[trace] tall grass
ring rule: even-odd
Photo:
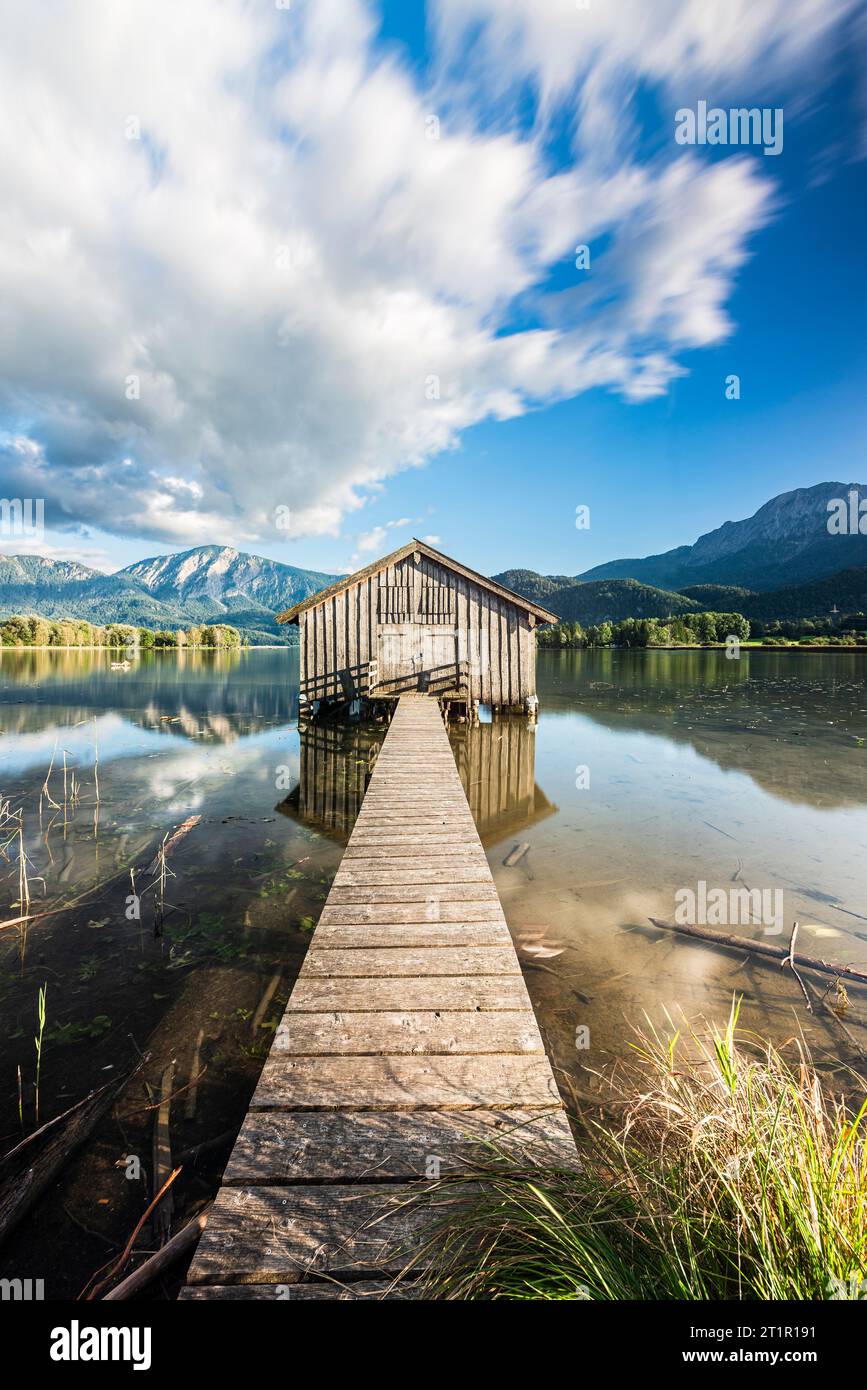
[[[463,1175],[459,1192],[443,1183],[423,1200],[448,1200],[447,1217],[437,1221],[423,1255],[427,1296],[454,1299],[560,1299],[805,1300],[867,1296],[867,1099],[856,1109],[824,1088],[803,1045],[795,1043],[792,1061],[768,1044],[759,1047],[737,1034],[738,1008],[734,1005],[726,1028],[701,1036],[692,1031],[687,1056],[679,1033],[651,1030],[638,1038],[632,1065],[616,1084],[621,1117],[614,1129],[594,1122],[581,1146],[578,1172],[518,1169],[500,1152],[476,1174]]]

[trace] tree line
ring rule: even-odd
[[[797,621],[748,619],[739,613],[706,611],[687,613],[665,618],[627,618],[616,622],[606,621],[583,628],[580,622],[565,622],[539,630],[538,645],[547,648],[577,648],[602,646],[647,647],[725,643],[728,638],[735,637],[740,641],[759,640],[765,645],[787,645],[792,642],[817,646],[851,646],[867,643],[867,617],[862,613],[846,615],[836,621],[831,617]]]
[[[724,643],[730,636],[744,642],[750,638],[750,622],[741,613],[688,612],[668,618],[627,618],[616,622],[606,621],[583,628],[579,622],[558,624],[541,630],[538,635],[539,646],[555,648],[605,646],[646,647],[691,644]]]
[[[193,625],[187,629],[155,630],[117,623],[100,626],[78,619],[53,620],[31,615],[16,615],[0,620],[0,644],[5,647],[71,647],[149,650],[186,648],[238,648],[243,643],[238,629],[226,624]]]

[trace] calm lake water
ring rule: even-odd
[[[38,1110],[45,1122],[145,1054],[146,1060],[107,1119],[1,1255],[2,1273],[47,1278],[47,1296],[71,1296],[126,1240],[146,1202],[159,1084],[173,1063],[172,1148],[185,1164],[175,1203],[182,1215],[209,1197],[220,1174],[353,823],[384,727],[297,729],[297,657],[287,650],[145,655],[127,671],[111,671],[104,653],[0,652],[0,789],[13,811],[22,810],[32,910],[34,921],[0,930],[0,1148],[35,1126],[37,1000],[47,985]],[[648,918],[674,919],[677,890],[696,887],[780,890],[786,943],[793,919],[800,920],[799,950],[867,968],[867,698],[863,654],[749,651],[730,662],[723,652],[540,652],[538,727],[516,718],[451,729],[453,747],[566,1101],[595,1096],[597,1072],[628,1053],[632,1026],[681,1008],[692,1017],[723,1018],[735,991],[744,996],[744,1025],[781,1043],[799,1028],[829,1065],[857,1059],[865,992],[853,988],[844,1030],[826,1008],[807,1016],[795,981],[776,967],[659,931]],[[19,916],[18,846],[9,820],[0,839],[0,921]],[[162,893],[153,864],[159,844],[181,828]],[[142,1178],[127,1177],[129,1154],[141,1158]],[[730,928],[741,935],[762,935],[757,924]],[[131,893],[140,894],[140,917],[129,916]],[[513,848],[530,847],[509,867]]]

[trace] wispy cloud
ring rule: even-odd
[[[731,330],[726,304],[753,234],[772,214],[772,185],[766,161],[744,156],[711,162],[672,146],[640,160],[632,136],[635,90],[643,82],[670,102],[699,83],[800,92],[852,0],[613,0],[586,10],[554,0],[437,0],[432,9],[439,51],[430,87],[376,43],[376,17],[358,0],[322,0],[285,9],[220,0],[151,0],[145,8],[112,0],[67,0],[51,10],[0,0],[4,38],[0,66],[6,116],[0,128],[0,294],[4,308],[0,409],[22,445],[0,447],[3,492],[44,498],[51,528],[88,525],[176,544],[227,542],[243,546],[305,534],[332,534],[391,475],[457,446],[465,428],[485,419],[505,419],[598,385],[636,400],[665,391],[687,350],[717,342]],[[548,276],[593,238],[608,245],[590,280],[548,291]],[[549,156],[552,123],[564,106],[572,111],[565,159]],[[529,83],[538,98],[535,122],[516,128],[514,93]],[[358,555],[379,550],[378,527],[357,540]]]

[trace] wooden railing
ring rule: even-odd
[[[358,663],[316,676],[307,677],[300,682],[299,698],[302,705],[313,700],[331,697],[351,700],[370,693],[378,680],[378,662],[376,660],[365,663]]]
[[[421,670],[410,672],[384,680],[380,680],[378,659],[365,663],[359,663],[302,680],[300,684],[299,698],[302,705],[322,698],[336,698],[348,701],[364,696],[371,697],[375,692],[385,697],[412,690],[465,689],[469,684],[469,662],[465,660],[448,662]]]

